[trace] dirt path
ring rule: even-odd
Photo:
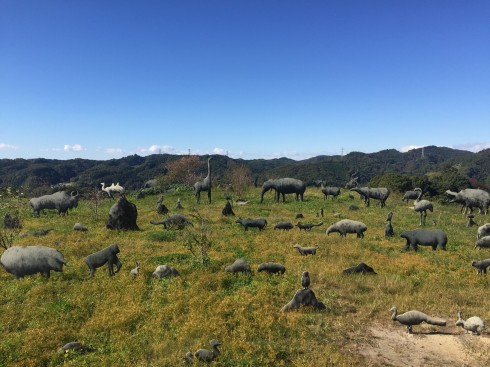
[[[487,334],[479,336],[464,333],[464,329],[453,327],[445,328],[439,332],[429,325],[421,325],[414,328],[414,334],[407,334],[404,327],[373,327],[368,330],[371,335],[369,343],[365,345],[358,345],[357,349],[372,365],[389,366],[408,366],[412,367],[425,366],[474,366],[490,364],[490,336]]]

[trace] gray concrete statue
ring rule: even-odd
[[[448,202],[453,202],[458,203],[462,205],[461,213],[465,214],[469,210],[470,214],[474,208],[478,208],[481,213],[487,214],[490,203],[490,194],[484,190],[478,189],[465,189],[458,192],[458,193],[448,190],[444,193],[450,198]]]
[[[265,193],[271,190],[275,190],[275,201],[279,201],[280,196],[282,195],[283,202],[285,202],[285,194],[296,194],[296,200],[303,201],[303,196],[306,189],[306,183],[300,180],[293,178],[281,178],[277,179],[270,179],[264,182],[262,186],[261,195],[261,203],[263,202],[263,198]]]
[[[72,191],[71,194],[68,194],[64,191],[60,191],[53,194],[30,199],[29,203],[33,211],[37,215],[39,215],[40,211],[46,209],[56,209],[60,215],[67,214],[69,209],[76,208],[78,205],[79,193]]]
[[[0,258],[0,263],[8,273],[13,274],[18,279],[28,275],[40,273],[49,279],[50,276],[50,271],[62,272],[63,268],[66,262],[62,254],[58,251],[52,248],[43,246],[14,246],[7,249]]]
[[[194,184],[195,196],[198,204],[200,201],[200,193],[203,191],[207,192],[208,198],[209,203],[211,203],[211,198],[212,182],[211,178],[210,161],[213,157],[209,157],[207,161],[207,169],[208,167],[207,175],[202,181],[198,181]]]

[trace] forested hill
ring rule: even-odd
[[[477,153],[441,147],[430,146],[423,149],[416,149],[403,153],[393,149],[370,153],[352,152],[344,156],[319,156],[299,161],[286,158],[274,159],[255,159],[251,160],[233,159],[226,156],[214,156],[212,161],[213,179],[219,182],[226,177],[226,171],[237,165],[246,166],[250,171],[252,177],[257,177],[260,185],[265,179],[281,177],[295,177],[310,183],[316,180],[323,180],[332,185],[344,185],[354,173],[359,178],[359,182],[367,184],[373,177],[389,173],[400,173],[412,175],[422,175],[451,169],[455,169],[463,175],[484,186],[490,187],[490,149]],[[160,154],[143,157],[134,155],[122,158],[102,161],[81,159],[63,160],[41,159],[0,159],[0,187],[10,186],[31,188],[36,186],[72,182],[79,188],[98,186],[100,182],[119,182],[128,189],[136,189],[141,187],[145,181],[166,174],[168,162],[183,158],[179,155]],[[206,174],[206,156],[199,156],[202,163],[202,177]]]

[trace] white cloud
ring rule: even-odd
[[[212,150],[213,155],[214,154],[221,155],[227,155],[227,151],[221,148],[217,148],[217,147]]]
[[[467,151],[476,152],[474,153],[490,148],[490,143],[466,143],[468,144],[463,144],[455,146],[456,149],[467,150]]]
[[[64,151],[67,152],[79,152],[84,150],[80,144],[76,144],[72,145],[65,144],[63,148]]]
[[[138,152],[144,154],[170,153],[174,153],[175,152],[175,148],[171,146],[165,145],[162,146],[158,145],[151,145],[150,147],[146,148],[138,148]]]
[[[122,155],[123,153],[123,149],[119,148],[107,148],[104,150],[106,154],[113,155]]]
[[[423,146],[413,145],[410,145],[402,147],[398,150],[403,153],[404,153],[414,149],[419,149],[425,147]]]
[[[9,144],[0,143],[0,150],[6,150],[13,149],[17,149],[17,147]]]

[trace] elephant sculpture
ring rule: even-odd
[[[285,194],[296,194],[296,200],[303,201],[303,196],[306,189],[306,183],[298,179],[290,178],[281,178],[279,179],[270,179],[264,182],[262,186],[261,197],[261,204],[263,201],[264,193],[271,190],[275,190],[275,199],[278,203],[281,193],[282,194],[283,202],[285,202]]]

